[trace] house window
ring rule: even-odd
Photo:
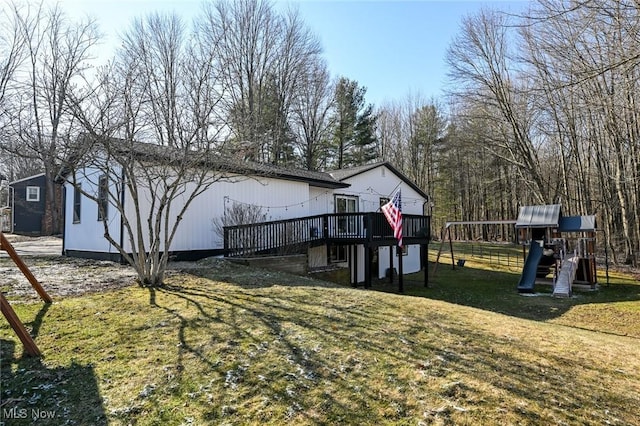
[[[40,200],[40,187],[34,186],[27,186],[26,189],[26,200],[29,202],[39,202]]]
[[[81,188],[78,184],[78,186],[74,187],[73,208],[73,223],[80,223],[81,211]]]
[[[342,213],[356,213],[358,210],[358,197],[346,196],[336,196],[335,203],[335,212],[339,214]],[[349,234],[354,235],[357,231],[357,216],[344,215],[346,216],[337,216],[337,230],[339,234]]]
[[[329,259],[331,263],[340,263],[347,262],[347,252],[348,246],[332,245],[329,248]]]
[[[108,181],[106,175],[102,175],[99,179],[98,186],[98,219],[99,221],[103,220],[108,217]]]
[[[390,198],[385,197],[381,197],[379,200],[379,206],[381,207],[388,203],[390,200]]]

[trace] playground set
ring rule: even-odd
[[[586,286],[590,289],[597,289],[597,278],[595,253],[596,231],[596,221],[594,215],[580,216],[562,216],[561,204],[552,205],[521,206],[517,220],[487,221],[467,221],[447,222],[443,230],[441,242],[433,272],[435,274],[445,241],[448,238],[451,253],[452,269],[456,266],[451,235],[451,227],[463,225],[514,225],[517,232],[518,243],[522,245],[524,262],[517,289],[521,293],[532,293],[536,284],[552,284],[554,297],[571,297],[574,286]]]
[[[2,292],[0,290],[0,310],[22,343],[27,354],[33,356],[39,356],[42,354],[34,341]],[[53,301],[20,257],[1,231],[0,232],[0,250],[6,251],[10,257],[25,276],[43,301],[48,304]]]

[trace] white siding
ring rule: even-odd
[[[193,200],[187,209],[179,226],[170,248],[171,251],[207,250],[223,248],[222,235],[218,235],[214,229],[214,219],[221,219],[227,209],[234,203],[257,205],[261,207],[267,221],[293,218],[309,215],[310,204],[309,199],[309,188],[307,183],[287,181],[274,178],[262,178],[258,179],[238,177],[232,180],[216,182],[208,189]],[[172,204],[172,224],[183,205],[187,197],[183,198],[177,198]],[[132,218],[134,205],[129,196],[125,203],[127,216]],[[150,202],[143,202],[141,211],[143,219],[148,215]],[[149,193],[143,193],[140,198],[145,201],[149,197]],[[187,193],[194,188],[189,186]]]
[[[116,249],[104,238],[104,227],[103,222],[98,220],[98,206],[96,202],[83,195],[81,196],[80,223],[73,223],[74,205],[74,186],[68,181],[65,185],[66,196],[65,201],[65,217],[64,244],[66,250],[72,250],[89,251],[105,253],[117,253]],[[98,179],[102,173],[99,169],[86,168],[76,176],[77,182],[81,185],[82,191],[97,196],[98,192]],[[108,207],[108,216],[109,232],[115,241],[119,241],[120,235],[120,225],[119,214],[113,206]],[[111,178],[109,192],[115,194],[116,190],[114,182]]]
[[[189,208],[180,226],[172,247],[174,251],[200,249],[223,248],[222,236],[215,233],[213,227],[213,219],[222,219],[226,209],[230,208],[234,202],[260,206],[268,221],[295,218],[309,215],[309,187],[307,183],[286,181],[272,178],[251,179],[244,178],[231,182],[218,182],[195,200]]]
[[[426,200],[412,188],[405,183],[395,174],[384,165],[343,180],[351,186],[343,189],[334,190],[336,194],[355,196],[359,197],[359,212],[377,211],[380,205],[380,198],[391,198],[397,188],[401,188],[402,196],[402,210],[404,214],[423,214],[423,204]],[[403,257],[403,273],[411,273],[420,271],[420,245],[414,245],[408,247],[408,254]],[[389,265],[389,247],[379,247],[379,267],[378,274],[379,278],[383,278]],[[359,247],[358,256],[358,281],[364,280],[364,250]],[[394,255],[394,266],[398,271],[398,257]],[[333,212],[333,199],[330,206]]]
[[[381,166],[346,179],[343,182],[350,184],[351,187],[335,190],[336,194],[350,195],[359,197],[359,207],[361,212],[377,211],[379,207],[380,198],[391,198],[399,184],[402,193],[403,213],[410,214],[423,214],[423,204],[426,200],[414,190],[405,183],[385,166]],[[333,204],[331,207],[333,212]]]
[[[333,213],[333,190],[325,188],[313,187],[309,187],[309,192],[310,206],[309,215],[317,215],[329,213]]]
[[[404,248],[409,252],[403,256],[403,271],[405,274],[409,273],[420,272],[420,245],[411,245]],[[386,270],[389,268],[389,249],[393,250],[393,266],[398,273],[399,269],[399,258],[396,254],[396,247],[379,247],[378,257],[379,255],[379,265],[378,278],[384,278]]]

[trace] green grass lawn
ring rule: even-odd
[[[481,269],[488,266],[468,261],[464,268],[441,267],[429,288],[424,288],[420,276],[406,278],[404,295],[393,294],[396,286],[378,282],[372,292],[319,281],[228,264],[216,264],[195,274],[172,274],[165,287],[153,290],[136,287],[60,300],[49,306],[31,301],[11,300],[16,311],[36,337],[44,359],[22,357],[22,348],[4,320],[0,322],[2,358],[2,414],[7,424],[32,424],[34,415],[55,415],[55,419],[39,419],[38,424],[194,425],[211,424],[502,424],[640,424],[640,282],[625,276],[615,275],[610,286],[595,292],[577,293],[572,299],[553,299],[540,287],[538,297],[523,297],[515,291],[519,273]]]

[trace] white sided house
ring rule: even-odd
[[[430,198],[405,176],[387,162],[328,172],[313,172],[246,163],[235,171],[227,169],[225,178],[214,183],[194,199],[185,212],[169,250],[175,258],[194,259],[217,255],[234,256],[251,256],[306,253],[311,269],[336,264],[350,267],[352,284],[363,283],[370,284],[371,276],[382,278],[395,271],[410,273],[419,271],[423,263],[422,245],[429,241],[429,217],[425,208]],[[63,252],[69,256],[122,261],[121,255],[104,237],[104,221],[108,221],[110,236],[129,252],[131,248],[124,230],[121,211],[109,204],[107,193],[117,193],[125,215],[132,218],[136,215],[135,201],[125,185],[118,184],[120,166],[114,164],[108,177],[94,167],[81,168],[64,177],[65,217]],[[399,187],[402,192],[402,210],[404,221],[404,250],[401,267],[392,231],[379,209]],[[216,223],[220,224],[231,208],[238,205],[249,206],[260,212],[261,222],[224,227],[224,234],[216,230]],[[144,218],[152,202],[150,193],[139,193],[137,202]],[[102,207],[84,194],[92,194],[94,199],[102,200]],[[176,211],[181,206],[179,198],[174,201]]]

